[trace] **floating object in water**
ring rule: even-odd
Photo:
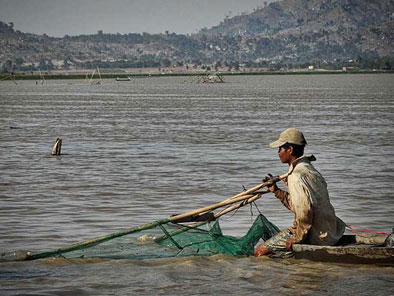
[[[3,261],[3,262],[12,261],[21,261],[28,260],[31,255],[31,252],[23,250],[17,250],[19,251],[15,251],[0,253],[0,262]]]
[[[222,75],[219,73],[211,74],[207,73],[209,74],[195,76],[190,79],[186,79],[184,82],[184,83],[188,82],[207,83],[223,83],[225,82]],[[163,72],[162,74],[164,74]]]
[[[199,81],[201,83],[223,83],[225,82],[222,76],[218,73],[214,74],[208,74],[204,76],[201,77]]]
[[[145,242],[149,241],[153,241],[157,238],[155,236],[151,235],[141,235],[143,236],[139,237],[139,241],[144,243]]]
[[[57,138],[55,144],[53,146],[51,153],[53,155],[60,155],[61,153],[62,140],[61,138]]]
[[[131,81],[131,78],[129,77],[118,77],[117,76],[116,81]]]

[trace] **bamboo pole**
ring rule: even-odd
[[[212,205],[200,208],[186,213],[173,216],[169,217],[170,222],[175,222],[180,219],[195,215],[201,214],[202,213],[211,211],[221,207],[236,203],[240,201],[246,200],[252,197],[254,195],[250,194],[247,194],[249,195],[243,195],[236,198],[234,198],[217,203],[216,203]]]
[[[272,178],[270,181],[262,183],[250,189],[240,193],[221,202],[214,204],[210,206],[203,207],[186,213],[173,216],[169,218],[171,222],[176,222],[177,220],[191,216],[200,214],[214,210],[218,208],[238,202],[249,198],[253,196],[253,193],[264,187],[272,184],[284,179],[288,176],[288,172],[286,174]]]
[[[60,255],[69,252],[82,249],[96,245],[112,239],[130,234],[136,232],[153,228],[161,224],[165,224],[169,222],[169,219],[164,219],[156,221],[150,223],[139,226],[132,228],[119,232],[103,236],[93,239],[74,244],[67,247],[49,251],[33,254],[27,257],[25,260],[32,260],[46,258],[53,256]]]
[[[236,198],[243,195],[252,193],[264,187],[265,187],[282,180],[288,177],[289,173],[287,173],[280,176],[273,177],[270,181],[264,182],[254,187],[247,190],[227,199],[228,200]]]
[[[257,194],[253,195],[248,199],[244,200],[240,203],[239,204],[230,206],[223,210],[219,212],[214,214],[214,216],[216,219],[222,216],[223,215],[240,208],[244,206],[253,202],[259,198],[264,194],[270,192],[269,190],[265,190],[265,191],[260,192]],[[191,228],[196,228],[208,222],[209,221],[204,221],[200,222],[197,222],[174,231],[169,234],[172,235],[177,235],[184,232],[189,230]],[[155,242],[160,242],[168,238],[168,235],[164,234],[166,235],[154,239]]]
[[[261,195],[271,192],[268,190],[266,190],[254,195],[248,199],[243,201],[240,203],[236,205],[233,205],[217,213],[214,214],[215,218],[218,218],[223,215],[240,208],[255,201],[261,197]]]

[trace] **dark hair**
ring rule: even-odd
[[[285,144],[281,146],[285,149],[287,149],[291,146],[293,147],[293,151],[292,155],[298,158],[299,157],[301,157],[304,153],[304,151],[305,145],[300,145],[289,143],[285,143]]]

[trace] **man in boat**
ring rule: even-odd
[[[345,223],[335,215],[335,211],[330,201],[326,183],[323,177],[314,167],[310,162],[317,159],[313,156],[304,156],[304,148],[307,143],[302,132],[293,128],[289,128],[282,132],[278,140],[269,145],[273,148],[278,148],[278,155],[282,163],[287,163],[289,166],[288,177],[284,180],[288,188],[288,191],[281,190],[274,182],[268,188],[283,204],[287,208],[294,213],[294,222],[291,227],[280,232],[255,248],[255,257],[283,252],[291,251],[292,245],[301,243],[315,245],[335,245],[342,236],[345,230]],[[269,181],[272,176],[264,178],[263,182]]]

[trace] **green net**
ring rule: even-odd
[[[196,256],[208,256],[217,254],[236,255],[253,255],[255,245],[260,239],[267,240],[279,231],[277,227],[260,214],[255,220],[253,224],[246,234],[240,238],[223,234],[218,220],[212,222],[208,222],[192,225],[188,225],[171,223],[166,220],[158,221],[148,224],[143,227],[135,228],[130,231],[114,234],[61,249],[40,253],[34,254],[27,259],[35,259],[51,257],[78,258],[101,258],[124,259],[143,259],[173,257]]]

